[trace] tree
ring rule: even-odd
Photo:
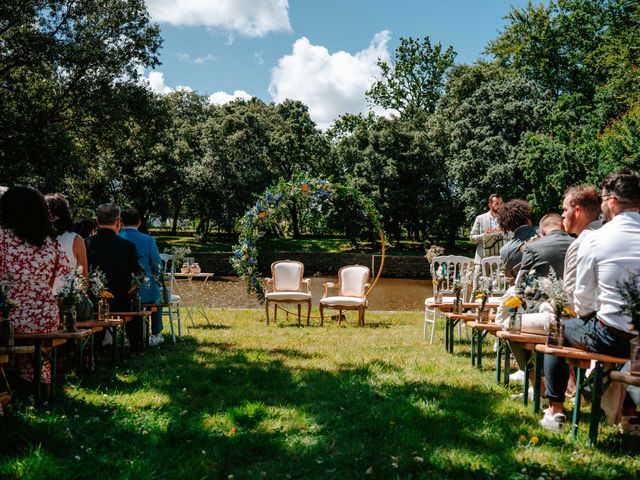
[[[441,44],[437,43],[432,46],[429,37],[424,37],[421,41],[411,37],[401,37],[399,45],[394,54],[394,60],[391,65],[380,59],[377,64],[380,69],[380,77],[366,94],[370,102],[383,108],[397,111],[402,118],[409,119],[421,118],[426,113],[432,113],[435,109],[436,102],[443,93],[447,75],[454,63],[455,53],[452,47],[448,47],[444,52]]]

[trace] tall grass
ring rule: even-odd
[[[297,327],[293,316],[288,324],[280,313],[278,325],[265,326],[263,312],[210,310],[213,325],[200,324],[175,346],[168,341],[119,368],[103,367],[83,382],[68,378],[58,402],[51,408],[33,408],[26,403],[15,405],[12,414],[0,423],[0,478],[149,478],[220,479],[289,478],[337,479],[354,478],[508,478],[512,479],[563,478],[590,479],[637,478],[640,473],[639,445],[621,436],[611,427],[601,426],[599,449],[585,449],[585,424],[578,442],[572,443],[570,436],[543,432],[531,410],[508,399],[510,391],[495,384],[490,355],[482,372],[470,366],[466,344],[456,345],[456,355],[445,354],[442,343],[428,345],[422,338],[421,313],[367,313],[367,325],[360,329],[352,316],[346,326]]]

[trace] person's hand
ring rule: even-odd
[[[501,231],[502,230],[498,227],[494,227],[492,228],[490,227],[485,230],[486,235],[487,234],[491,234],[500,233]]]

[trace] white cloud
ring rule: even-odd
[[[211,104],[220,105],[227,103],[239,98],[246,100],[250,100],[253,96],[243,90],[234,90],[233,94],[229,94],[223,91],[216,92],[209,96],[209,101]]]
[[[189,54],[185,52],[181,52],[177,54],[179,60],[183,62],[188,62],[190,59],[190,54]]]
[[[203,64],[206,62],[215,60],[216,58],[215,56],[211,54],[208,54],[204,57],[197,57],[194,61],[195,64]]]
[[[288,12],[288,0],[145,0],[153,21],[179,26],[203,26],[241,34],[252,37],[262,37],[268,33],[282,31],[287,32],[291,31]]]
[[[189,87],[180,85],[174,88],[172,88],[166,85],[164,77],[164,73],[157,71],[151,71],[148,77],[143,77],[142,80],[148,84],[151,90],[155,92],[163,95],[168,94],[174,91],[187,91],[189,92],[194,91]]]
[[[388,46],[390,32],[386,30],[375,34],[369,46],[354,54],[343,51],[329,53],[325,47],[313,45],[304,36],[294,43],[292,54],[282,57],[272,71],[269,92],[276,104],[287,99],[299,100],[307,105],[311,116],[321,129],[327,129],[337,117],[345,113],[364,113],[369,110],[364,93],[369,89],[379,72],[377,65],[378,58],[388,62],[390,57]],[[378,109],[373,109],[377,114],[390,114]]]
[[[260,52],[254,52],[254,59],[258,65],[263,65],[264,63],[264,58],[262,53]]]

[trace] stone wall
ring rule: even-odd
[[[269,275],[271,262],[284,259],[297,260],[305,264],[305,276],[335,276],[342,266],[354,264],[364,265],[373,270],[373,276],[377,273],[380,263],[381,255],[374,255],[343,253],[316,253],[294,252],[264,252],[259,256],[259,266],[263,275]],[[425,279],[429,277],[428,263],[423,256],[390,256],[386,255],[382,277],[393,278],[410,278]],[[231,253],[193,253],[192,255],[200,265],[203,272],[212,272],[217,275],[228,276],[236,275],[229,261]]]

